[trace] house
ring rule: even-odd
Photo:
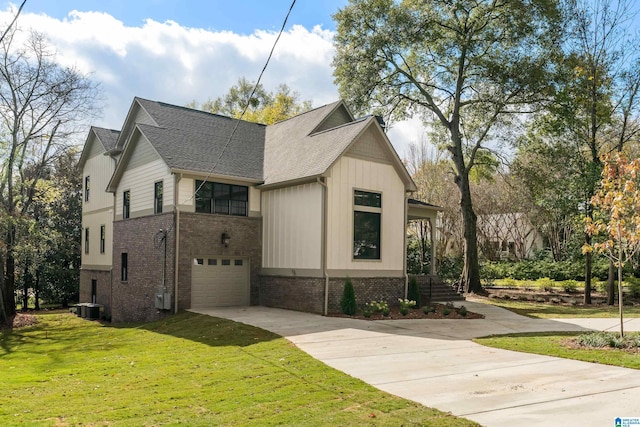
[[[406,295],[406,226],[410,208],[412,218],[436,219],[437,209],[427,204],[408,204],[415,186],[375,116],[355,119],[342,100],[272,125],[256,124],[165,103],[135,98],[120,131],[91,127],[80,160],[84,185],[82,265],[80,279],[80,301],[103,304],[106,316],[117,322],[149,321],[183,309],[231,305],[263,305],[325,314],[339,310],[345,279],[351,277],[359,301],[384,300],[392,302]]]
[[[544,244],[543,236],[531,222],[525,213],[519,212],[481,215],[478,218],[478,237],[479,245],[484,256],[493,261],[509,259],[516,260],[529,259],[533,257],[537,251],[543,250]]]

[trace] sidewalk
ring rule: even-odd
[[[474,343],[469,339],[480,336],[520,332],[581,330],[614,328],[618,319],[530,319],[494,306],[466,301],[464,305],[471,311],[483,313],[487,318],[474,320],[401,320],[371,321],[326,317],[305,313],[262,307],[217,308],[197,312],[249,324],[272,331],[287,338],[305,352],[331,366],[388,392],[489,426],[613,426],[615,417],[640,417],[640,371],[596,364],[489,348]],[[625,330],[640,330],[640,319],[630,319]]]

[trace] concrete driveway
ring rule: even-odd
[[[266,329],[287,338],[305,352],[329,365],[387,392],[490,426],[614,426],[615,417],[640,417],[640,371],[557,358],[489,348],[473,343],[470,339],[481,336],[519,332],[568,331],[618,329],[618,319],[530,319],[490,305],[465,301],[464,305],[471,311],[483,313],[486,319],[470,320],[401,320],[371,321],[326,317],[305,313],[262,307],[234,307],[196,311],[204,314],[225,318]],[[640,319],[629,319],[624,330],[640,330]]]

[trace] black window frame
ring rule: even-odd
[[[248,207],[249,187],[240,185],[223,183],[209,181],[195,180],[196,194],[196,205],[195,209],[196,213],[205,213],[234,216],[248,216]]]
[[[121,255],[121,281],[123,282],[127,282],[128,280],[128,275],[129,271],[128,266],[128,253],[126,252],[122,252]]]
[[[353,260],[381,260],[382,211],[382,193],[354,189],[353,208]]]
[[[130,194],[130,190],[125,190],[127,191],[123,191],[123,219],[127,219],[130,218],[130,202],[131,198]]]
[[[100,253],[104,255],[105,251],[106,243],[105,245],[106,239],[106,227],[105,225],[101,225],[100,228]]]
[[[84,239],[84,252],[85,254],[89,254],[89,240],[90,238],[89,227],[85,228]]]
[[[90,175],[86,176],[84,181],[85,187],[84,201],[87,202],[89,202],[90,194]]]
[[[163,181],[161,180],[154,183],[154,214],[157,214],[162,213],[163,209]]]

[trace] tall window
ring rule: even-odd
[[[105,253],[105,242],[106,238],[105,225],[101,225],[100,228],[100,253],[103,254]]]
[[[356,190],[354,191],[354,228],[353,259],[371,259],[375,260],[381,258],[380,250],[381,232],[381,194]]]
[[[240,216],[247,216],[248,198],[248,187],[235,185],[210,182],[198,181],[196,183],[197,194],[196,192],[196,212],[203,213],[210,213]]]
[[[85,191],[84,198],[85,202],[87,202],[89,201],[90,183],[90,178],[91,177],[87,176],[85,178]]]
[[[154,212],[155,214],[162,213],[163,203],[163,181],[159,181],[154,183]]]
[[[127,281],[128,279],[128,253],[123,252],[122,254],[121,252],[121,281]]]
[[[85,235],[84,244],[85,254],[89,254],[89,228],[85,228]]]
[[[126,219],[130,217],[130,191],[128,190],[123,192],[123,219]]]

